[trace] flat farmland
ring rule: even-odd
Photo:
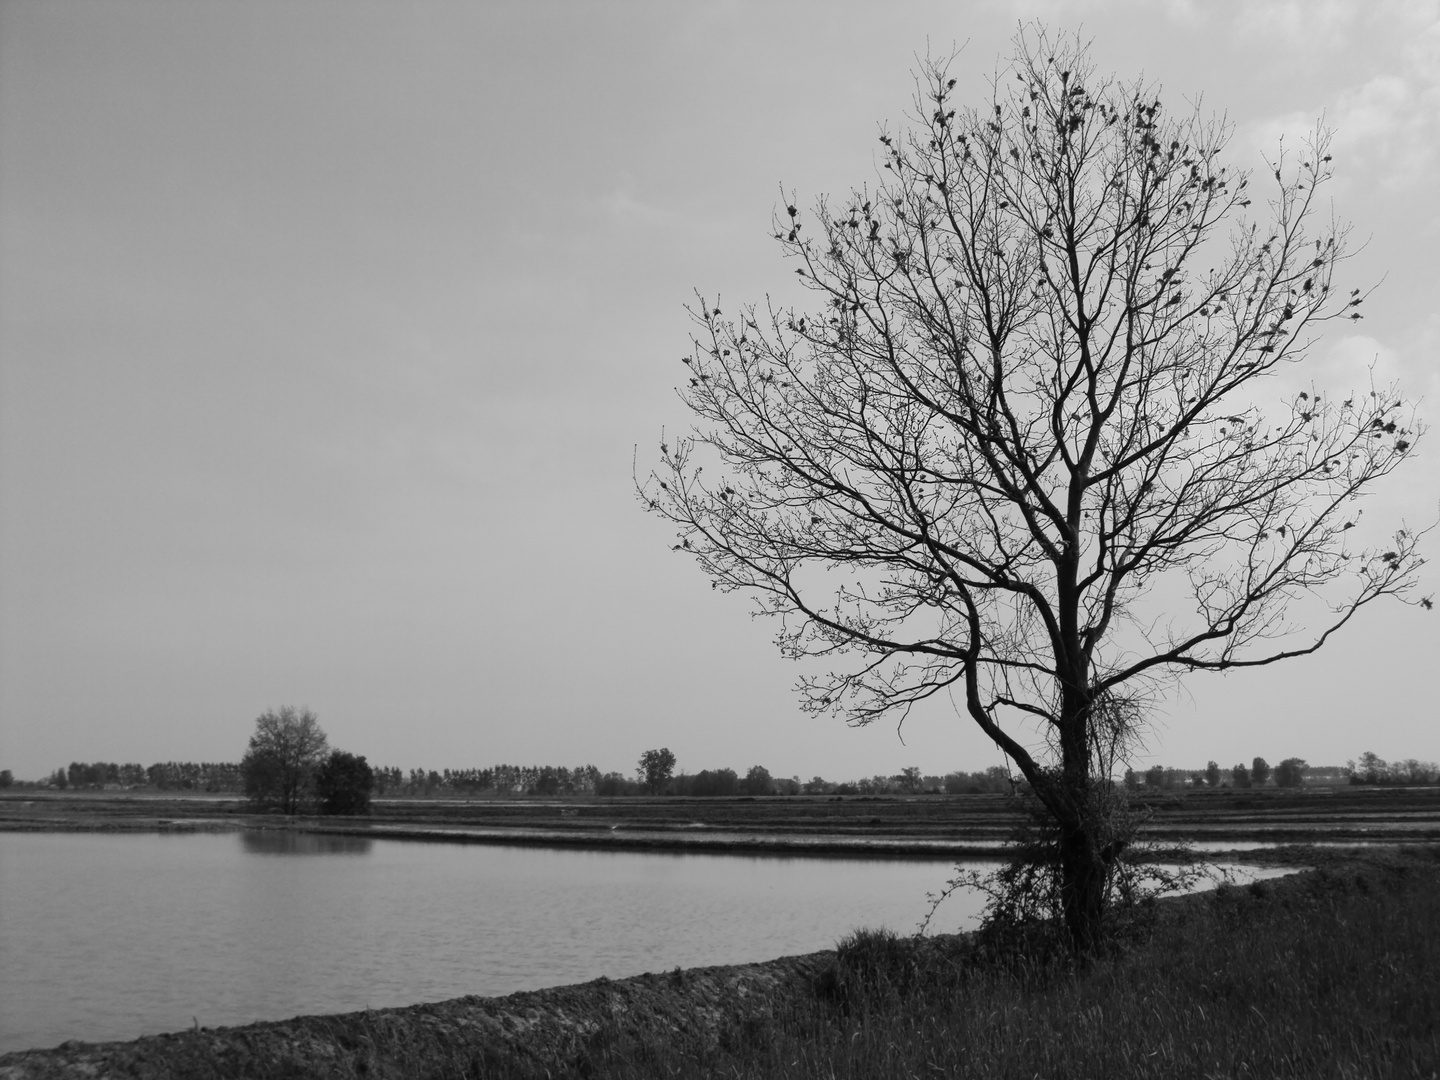
[[[244,801],[233,796],[120,791],[68,792],[13,790],[0,795],[0,830],[164,830],[263,828],[436,841],[642,849],[936,856],[982,856],[997,853],[1023,816],[1023,803],[1011,795],[821,796],[709,798],[629,797],[613,798],[406,798],[377,800],[368,819],[252,814]],[[1135,803],[1147,815],[1143,836],[1163,844],[1191,841],[1210,851],[1278,844],[1432,842],[1440,839],[1440,787],[1317,786],[1308,788],[1137,793]]]

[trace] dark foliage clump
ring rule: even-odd
[[[314,779],[314,787],[322,814],[351,816],[368,815],[371,811],[371,794],[374,783],[373,773],[364,756],[358,756],[337,749],[317,768]]]

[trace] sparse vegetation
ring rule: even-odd
[[[623,1078],[686,1076],[803,1077],[1042,1077],[1052,1078],[1353,1077],[1430,1076],[1440,1061],[1440,987],[1429,974],[1440,957],[1440,877],[1431,851],[1425,864],[1402,859],[1312,874],[1302,881],[1222,888],[1205,897],[1179,901],[1146,938],[1111,956],[1079,966],[1015,952],[986,955],[962,939],[906,939],[881,931],[860,931],[841,942],[813,1000],[785,1002],[766,1020],[740,1019],[713,1032],[674,1035],[613,1025],[597,1034],[563,1074]],[[476,1076],[546,1075],[541,1066],[508,1061]]]

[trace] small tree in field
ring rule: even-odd
[[[255,730],[241,764],[245,793],[255,806],[288,814],[298,813],[310,792],[315,770],[328,749],[328,741],[313,712],[288,706],[266,712],[257,718]]]
[[[1301,758],[1288,758],[1283,760],[1275,767],[1274,776],[1276,786],[1281,788],[1300,787],[1304,782],[1304,773],[1307,763]]]
[[[740,782],[739,787],[742,793],[753,796],[760,796],[773,794],[774,784],[772,776],[764,766],[754,765],[749,768],[745,777]]]
[[[1258,757],[1253,758],[1250,774],[1253,783],[1258,786],[1262,786],[1270,779],[1272,769],[1264,757]]]
[[[356,816],[369,814],[371,795],[374,785],[374,773],[365,758],[335,749],[317,768],[314,775],[314,789],[322,814]]]
[[[916,129],[882,137],[883,179],[805,213],[792,204],[776,215],[775,236],[816,302],[812,310],[746,308],[726,318],[716,303],[701,303],[683,400],[698,421],[694,436],[661,442],[659,465],[639,489],[646,505],[678,527],[678,542],[722,590],[749,590],[782,625],[777,639],[786,656],[835,661],[835,671],[802,679],[804,707],[863,724],[945,694],[1013,760],[1055,823],[1065,924],[1077,949],[1098,943],[1107,887],[1111,770],[1141,722],[1141,703],[1170,677],[1262,665],[1316,651],[1365,604],[1412,589],[1419,560],[1416,535],[1402,527],[1375,550],[1353,543],[1359,498],[1407,458],[1419,434],[1411,411],[1389,386],[1333,395],[1306,389],[1273,406],[1270,377],[1301,358],[1323,324],[1356,318],[1365,293],[1337,286],[1347,233],[1319,213],[1332,162],[1323,131],[1298,153],[1281,153],[1264,178],[1267,196],[1222,161],[1229,128],[1195,110],[1169,114],[1152,85],[1099,76],[1084,49],[1035,31],[1018,39],[1016,55],[983,109],[961,108],[944,65],[928,65],[921,74]]]
[[[676,762],[676,756],[667,748],[646,750],[639,760],[637,772],[638,777],[646,792],[650,794],[659,794],[671,779]]]

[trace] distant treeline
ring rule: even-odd
[[[635,796],[648,793],[644,780],[617,772],[602,773],[596,766],[522,766],[502,764],[484,768],[432,770],[379,767],[373,769],[375,797],[428,796]],[[842,795],[999,793],[1014,790],[1009,771],[999,765],[976,773],[954,772],[944,775],[924,775],[915,767],[891,776],[878,775],[851,781],[832,781],[816,775],[803,783],[799,777],[773,777],[767,769],[756,764],[742,776],[728,767],[669,776],[657,790],[664,795],[687,797],[794,795]],[[74,762],[31,786],[55,789],[147,789],[239,794],[245,789],[239,763],[164,762],[145,767],[137,763]],[[0,774],[0,786],[9,786],[15,782],[8,770]]]
[[[1402,761],[1387,762],[1371,752],[1366,752],[1359,760],[1350,762],[1347,767],[1351,783],[1371,785],[1405,785],[1434,784],[1440,781],[1440,765],[1432,761],[1428,762],[1415,759],[1406,759]]]
[[[574,768],[500,765],[482,769],[427,771],[383,767],[375,770],[377,796],[426,795],[596,795],[604,797],[636,796],[647,793],[645,780],[616,772],[601,773],[593,764]],[[875,776],[854,781],[834,782],[817,776],[803,783],[798,777],[774,778],[765,767],[753,765],[743,777],[729,767],[667,777],[658,791],[669,796],[698,797],[821,794],[845,795],[1000,792],[1012,789],[1008,771],[998,766],[976,773],[955,772],[944,776],[923,776],[913,767],[893,776]]]
[[[73,762],[66,768],[58,769],[38,785],[58,789],[88,789],[149,787],[159,790],[184,790],[214,792],[239,792],[244,789],[238,763],[212,763],[172,762],[156,763],[146,767],[137,763]]]
[[[1273,767],[1262,757],[1255,757],[1248,766],[1242,762],[1224,770],[1213,760],[1203,770],[1179,769],[1156,765],[1144,771],[1127,770],[1123,777],[1126,787],[1132,789],[1156,789],[1211,788],[1244,789],[1269,786],[1291,788],[1309,784],[1331,785],[1346,784],[1435,784],[1440,773],[1435,764],[1409,760],[1388,765],[1373,754],[1364,754],[1359,765],[1353,761],[1344,766],[1313,766],[1299,758],[1286,758]]]
[[[396,767],[373,768],[376,796],[453,794],[461,796],[483,794],[518,795],[587,795],[600,793],[605,778],[596,766],[585,765],[572,768],[548,766],[518,766],[502,764],[485,768],[433,770],[412,769],[407,773]]]
[[[373,769],[375,797],[576,796],[624,797],[655,793],[683,797],[1009,793],[1025,785],[1002,766],[993,766],[981,772],[923,776],[918,768],[849,781],[774,777],[761,765],[752,766],[743,776],[728,768],[670,775],[652,789],[644,777],[601,771],[595,766],[522,766],[501,764],[485,768],[431,770],[382,767]],[[1123,781],[1129,789],[1166,790],[1204,788],[1298,787],[1303,784],[1420,785],[1440,783],[1440,764],[1412,759],[1388,762],[1369,752],[1343,766],[1313,766],[1298,758],[1288,758],[1272,767],[1262,757],[1224,769],[1212,760],[1205,769],[1181,769],[1155,765],[1143,771],[1127,770]],[[143,766],[137,763],[74,762],[37,782],[16,782],[10,770],[0,770],[0,789],[14,785],[55,789],[146,789],[240,794],[244,789],[239,763],[169,762]]]

